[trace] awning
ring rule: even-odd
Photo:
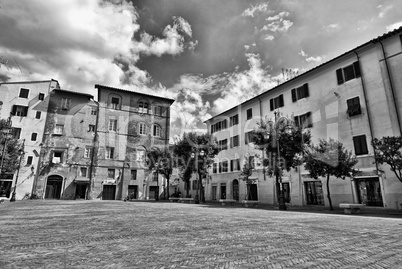
[[[359,168],[354,177],[355,178],[373,177],[377,177],[379,176],[378,171],[374,168]]]
[[[79,184],[89,184],[89,178],[83,177],[78,177],[74,179],[74,183]]]
[[[104,184],[116,184],[116,180],[105,180],[101,183]]]

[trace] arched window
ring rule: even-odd
[[[161,128],[160,126],[155,124],[156,125],[153,125],[152,131],[152,135],[155,137],[161,137]]]
[[[140,101],[139,103],[138,110],[139,113],[148,113],[149,105],[148,103],[144,101]]]
[[[145,135],[146,133],[146,127],[145,123],[141,122],[140,124],[139,122],[138,129],[138,134],[141,135]]]

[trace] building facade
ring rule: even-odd
[[[402,185],[387,165],[380,165],[375,162],[371,139],[386,136],[401,136],[402,82],[402,27],[348,51],[332,60],[306,72],[206,121],[209,132],[215,136],[222,148],[210,173],[210,179],[204,182],[206,189],[205,194],[207,200],[218,200],[222,198],[229,198],[241,201],[246,198],[246,184],[239,179],[239,174],[244,162],[251,159],[255,167],[252,176],[256,182],[249,188],[253,199],[270,204],[275,204],[277,200],[276,193],[275,179],[263,173],[262,159],[266,157],[249,139],[248,133],[256,127],[261,118],[275,119],[274,111],[283,116],[294,119],[296,123],[301,124],[311,132],[312,142],[316,144],[321,139],[332,138],[341,142],[356,155],[358,162],[356,168],[360,170],[355,177],[343,179],[331,178],[330,183],[331,197],[334,205],[344,202],[355,203],[362,203],[372,206],[400,209],[402,205]],[[315,179],[301,166],[283,175],[282,183],[288,203],[296,205],[328,205],[326,189],[326,181],[322,178]]]
[[[22,155],[21,168],[19,169],[16,195],[16,199],[22,199],[26,193],[32,193],[33,182],[37,173],[37,167],[39,160],[39,154],[41,150],[41,143],[43,139],[50,97],[50,92],[56,89],[60,89],[59,84],[56,80],[39,81],[13,82],[6,82],[0,84],[1,103],[0,108],[0,118],[5,119],[10,118],[13,136],[21,141],[24,141],[24,155]],[[1,174],[0,183],[2,198],[9,199],[14,188],[17,177],[17,172],[12,175],[7,175]]]

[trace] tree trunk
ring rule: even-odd
[[[330,195],[329,182],[330,176],[331,175],[327,174],[327,197],[329,202],[330,208],[330,210],[334,210],[332,203],[332,201]]]
[[[166,176],[167,184],[167,190],[166,188],[167,199],[171,198],[170,197],[169,189],[170,183],[170,175],[168,175]]]

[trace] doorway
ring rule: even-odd
[[[211,196],[212,200],[215,200],[213,201],[217,200],[217,185],[215,184],[213,185],[212,186],[212,191]]]
[[[239,182],[236,178],[234,181],[233,179],[233,199],[237,201],[239,201]]]
[[[322,188],[322,183],[319,181],[308,181],[310,182],[305,182],[306,200],[306,204],[309,205],[324,205],[323,193]]]
[[[248,187],[249,189],[248,193],[247,200],[251,200],[256,201],[258,200],[258,189],[257,184],[249,184]]]
[[[85,199],[86,197],[87,185],[85,184],[77,184],[76,187],[75,198],[78,199]]]
[[[222,188],[220,188],[221,194],[221,198],[219,199],[226,199],[226,183],[221,183],[220,187]]]
[[[102,200],[115,200],[116,189],[116,185],[103,185],[102,198]]]
[[[382,207],[383,205],[382,195],[381,190],[379,179],[378,177],[374,178],[360,178],[355,180],[356,184],[356,187],[359,203],[364,204],[368,205],[366,206],[371,206]]]
[[[159,190],[159,186],[150,186],[149,189],[149,199],[153,199],[158,200]]]
[[[138,187],[138,185],[128,185],[128,193],[129,199],[137,199]]]
[[[62,188],[63,182],[63,177],[57,175],[53,175],[48,177],[47,180],[45,195],[45,199],[60,199],[61,195]]]

